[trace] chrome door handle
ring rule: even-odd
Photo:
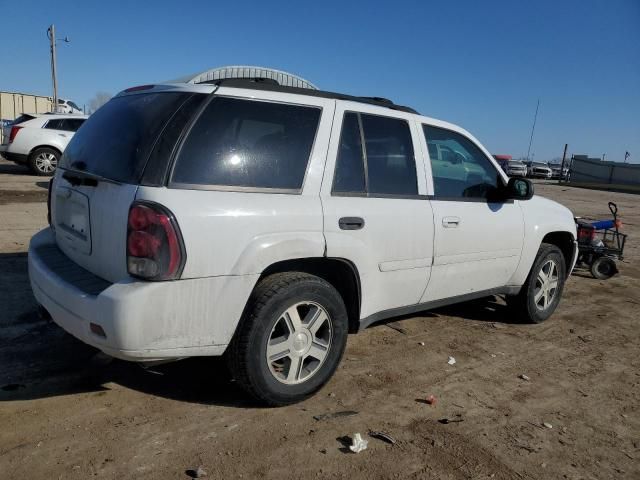
[[[364,219],[359,217],[343,217],[339,219],[339,228],[343,230],[358,230],[363,228],[365,224]]]
[[[462,220],[458,217],[448,216],[450,217],[445,217],[442,219],[442,223],[443,227],[448,228],[454,228],[458,227],[461,221]]]

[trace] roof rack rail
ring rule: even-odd
[[[254,78],[230,78],[226,79],[209,80],[198,83],[205,84],[212,84],[220,86],[251,89],[287,93],[292,93],[315,97],[352,101],[365,104],[380,106],[395,110],[411,113],[418,114],[416,110],[410,107],[395,104],[391,100],[381,97],[355,96],[326,91],[280,85],[272,79]]]

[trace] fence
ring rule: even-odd
[[[571,161],[569,184],[578,186],[635,192],[640,193],[640,165],[615,162],[605,162],[593,159],[575,158]]]

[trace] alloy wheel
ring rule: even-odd
[[[298,302],[283,312],[275,323],[268,338],[266,353],[266,360],[273,378],[286,385],[298,384],[306,381],[319,371],[327,357],[330,349],[333,337],[333,330],[330,318],[326,310],[320,305],[314,302]]]
[[[55,171],[57,164],[57,160],[54,154],[47,152],[40,152],[35,159],[35,163],[37,170],[43,173],[51,173]]]
[[[546,310],[554,301],[558,288],[559,280],[557,263],[553,260],[547,260],[538,273],[536,280],[534,291],[534,302],[537,308],[542,311]]]

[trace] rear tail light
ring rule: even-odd
[[[133,203],[129,211],[127,235],[127,261],[128,271],[130,275],[148,280],[171,280],[179,278],[185,263],[186,257],[183,240],[177,223],[172,213],[164,207],[154,202],[141,201]]]
[[[11,129],[8,141],[9,144],[13,142],[20,129],[24,128],[23,127],[17,126],[12,126]]]
[[[588,226],[578,226],[577,232],[578,238],[578,242],[583,244],[587,244],[591,242],[596,237],[596,231],[594,227]]]

